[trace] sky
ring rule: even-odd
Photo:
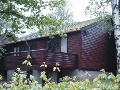
[[[69,4],[70,3],[71,4],[70,9],[71,12],[73,12],[73,18],[74,20],[79,22],[89,20],[93,18],[95,18],[95,16],[91,18],[89,17],[91,16],[85,15],[85,9],[87,5],[88,7],[89,3],[90,0],[67,0]],[[107,6],[107,11],[111,13],[112,12],[111,7],[110,5],[108,8]],[[96,0],[96,1],[97,1],[98,0]]]
[[[89,2],[89,0],[68,0],[68,4],[69,2],[71,4],[70,8],[70,12],[73,12],[73,19],[76,21],[83,21],[91,19],[90,18],[90,17],[85,15],[85,9]]]
[[[90,19],[90,17],[85,15],[85,9],[89,2],[89,0],[83,0],[85,1],[81,0],[66,0],[67,2],[67,6],[69,7],[69,11],[72,12],[73,16],[73,20],[78,22],[83,21]],[[41,12],[45,13],[43,14],[48,14],[49,9],[47,9]]]

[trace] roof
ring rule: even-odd
[[[1,38],[0,36],[0,46],[1,46],[8,43],[9,41],[7,37],[2,36]]]
[[[59,32],[62,33],[66,33],[80,30],[80,29],[89,25],[97,21],[96,19],[91,19],[93,20],[82,21],[84,22],[78,22],[63,28],[59,29],[58,32],[59,34]],[[35,39],[43,37],[46,37],[50,35],[46,34],[42,36],[40,36],[39,32],[34,32],[36,33],[32,33],[23,37],[18,38],[17,42],[19,42],[27,40]]]

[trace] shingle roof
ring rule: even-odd
[[[94,19],[85,21],[81,22],[78,22],[63,28],[59,29],[58,32],[65,33],[66,33],[79,30],[84,27],[89,25],[97,21],[97,19]],[[40,36],[39,32],[34,32],[36,33],[32,33],[23,37],[17,39],[19,40],[17,40],[18,42],[22,41],[34,39],[42,37],[45,37],[49,35],[47,34],[46,34],[42,36]]]
[[[8,43],[9,41],[10,40],[6,37],[2,36],[1,38],[0,36],[0,46],[1,46]]]

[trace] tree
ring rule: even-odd
[[[117,2],[120,2],[120,0],[90,0],[90,4],[87,6],[86,11],[86,12],[90,13],[90,14],[100,18],[102,21],[104,18],[104,21],[106,17],[108,21],[108,18],[110,21],[111,17],[108,17],[108,15],[111,16],[112,14],[113,26],[114,34],[116,46],[117,54],[117,71],[120,67],[120,28],[119,13],[119,3]],[[111,4],[112,13],[110,14],[107,9],[108,5],[109,7]],[[110,26],[110,23],[107,23],[107,26]]]
[[[112,3],[112,13],[114,24],[114,32],[116,43],[117,57],[117,71],[120,67],[120,26],[119,13],[119,5],[117,1],[118,0],[112,0],[111,5]]]
[[[53,8],[60,7],[61,7],[65,5],[65,1],[63,0],[0,0],[0,30],[1,28],[0,34],[1,34],[5,36],[12,37],[10,36],[15,37],[15,35],[19,33],[19,34],[23,32],[23,29],[27,28],[28,29],[32,29],[30,28],[35,27],[39,29],[40,35],[43,35],[45,33],[44,28],[44,27],[48,27],[49,29],[49,34],[52,35],[54,33],[56,33],[57,29],[62,23],[63,20],[62,19],[58,19],[48,16],[43,13],[44,10],[47,9],[51,11],[55,9]],[[14,38],[11,38],[11,40],[14,40]],[[34,33],[34,30],[33,31]]]
[[[57,31],[58,27],[62,24],[63,20],[64,19],[53,18],[55,17],[48,16],[42,11],[47,10],[51,11],[58,7],[62,7],[65,6],[65,0],[0,0],[0,44],[0,56],[1,58],[2,54],[5,50],[3,48],[3,44],[7,43],[9,41],[7,41],[8,39],[9,38],[10,41],[16,41],[17,35],[25,32],[24,29],[27,29],[26,33],[30,29],[32,29],[32,32],[34,32],[33,26],[34,27],[38,29],[41,36],[45,34],[45,27],[49,28],[49,32],[48,32],[51,37],[52,37],[53,34],[57,33]],[[7,39],[3,40],[4,38],[8,37],[8,38]]]
[[[55,17],[57,19],[64,19],[65,21],[64,22],[66,25],[74,23],[73,22],[73,18],[72,20],[73,16],[73,15],[70,11],[68,6],[70,5],[66,5],[66,6],[61,8],[61,7],[56,8],[55,13],[50,14],[52,13],[49,14],[49,15]]]

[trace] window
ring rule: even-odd
[[[36,50],[37,48],[37,43],[35,42],[29,44],[30,46],[31,51],[32,50]]]
[[[23,51],[28,51],[29,49],[30,46],[30,50],[36,50],[37,48],[37,43],[35,42],[28,42],[28,45],[26,44],[23,45]],[[29,44],[29,48],[28,46]]]
[[[50,52],[59,52],[60,51],[59,48],[60,44],[60,40],[58,39],[50,39],[52,40],[47,40],[46,43],[46,47],[49,53]]]
[[[63,52],[67,53],[67,38],[62,38],[61,41],[61,52]]]
[[[14,56],[19,56],[19,47],[14,47]]]

